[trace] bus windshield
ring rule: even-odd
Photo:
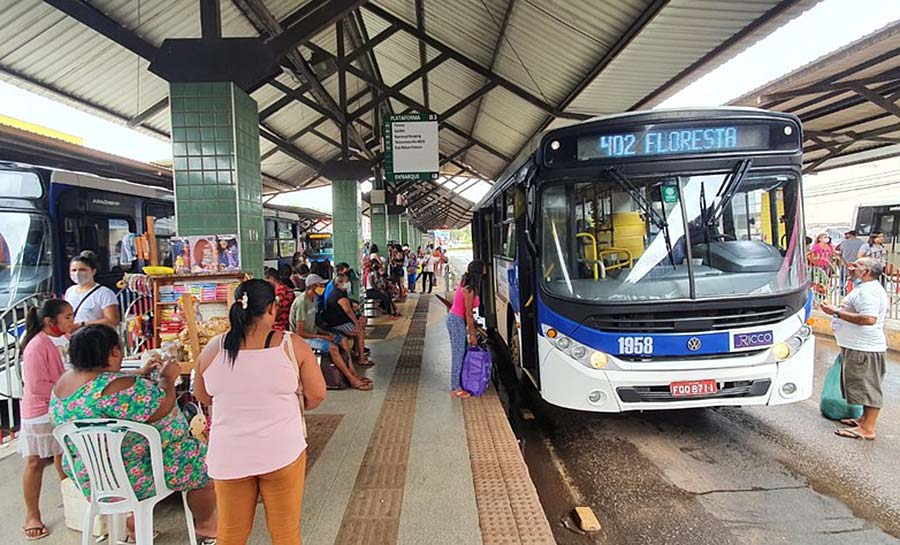
[[[793,173],[754,172],[745,161],[730,172],[651,176],[630,179],[611,169],[595,180],[549,186],[542,194],[542,284],[550,294],[565,298],[615,302],[713,298],[786,292],[800,288],[805,281],[804,246],[798,176]]]
[[[46,292],[51,289],[52,259],[50,244],[50,228],[48,219],[38,214],[5,211],[0,213],[0,310],[6,309],[20,300],[35,293]]]

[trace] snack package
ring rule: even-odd
[[[236,235],[218,235],[216,238],[218,269],[221,272],[235,272],[241,270],[241,265],[238,239]]]

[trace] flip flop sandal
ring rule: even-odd
[[[364,367],[371,367],[375,365],[375,362],[373,362],[370,360],[369,360],[365,362],[357,362],[357,365]]]
[[[133,536],[126,536],[125,540],[119,540],[117,545],[131,545],[136,543],[136,538]],[[152,537],[154,542],[161,534],[161,532],[157,530],[154,530]]]
[[[358,390],[363,391],[371,391],[374,387],[373,383],[367,382],[361,382],[361,383],[351,387]]]
[[[471,395],[467,392],[460,390],[461,391],[457,391],[451,392],[451,396],[462,399],[471,397]]]
[[[41,526],[25,528],[26,527],[21,528],[26,541],[35,541],[43,539],[49,536],[50,532],[48,528],[44,525]],[[31,536],[28,535],[28,532],[39,532],[37,535]]]
[[[858,427],[860,422],[856,419],[852,419],[848,418],[849,419],[842,419],[841,418],[840,423],[844,425],[854,427]]]
[[[835,435],[840,437],[858,440],[864,440],[871,441],[875,440],[875,437],[868,437],[864,436],[850,428],[844,428],[846,429],[834,430]]]
[[[216,545],[217,543],[217,538],[213,537],[209,537],[197,536],[197,541],[198,545]]]

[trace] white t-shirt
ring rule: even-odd
[[[73,285],[66,290],[64,298],[74,309],[78,306],[85,297],[90,293],[90,297],[86,299],[78,310],[78,312],[74,318],[76,323],[85,322],[90,322],[100,320],[104,318],[103,311],[106,307],[118,305],[114,292],[105,286],[101,286],[95,291],[88,290],[88,292],[82,293],[77,293],[77,286]]]
[[[435,272],[435,266],[437,259],[432,255],[424,257],[423,268],[423,272]]]
[[[868,352],[885,352],[887,348],[884,330],[884,322],[888,306],[888,295],[878,281],[868,281],[861,284],[852,290],[850,294],[846,297],[840,310],[876,317],[876,323],[870,326],[866,325],[858,325],[833,317],[832,325],[838,345],[845,348]]]

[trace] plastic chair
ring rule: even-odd
[[[162,459],[161,439],[157,430],[150,425],[115,419],[87,419],[67,423],[55,428],[53,434],[63,449],[68,465],[73,468],[73,450],[79,457],[87,471],[91,490],[90,504],[85,514],[82,536],[82,545],[88,545],[92,542],[91,529],[95,515],[111,515],[109,542],[114,545],[122,538],[118,535],[123,515],[134,512],[136,544],[141,545],[151,545],[153,541],[153,510],[155,505],[173,493],[166,483]],[[130,483],[121,453],[122,442],[129,432],[145,437],[149,446],[155,494],[143,500],[138,500]],[[181,492],[191,545],[197,545],[192,512],[188,505],[186,492]]]

